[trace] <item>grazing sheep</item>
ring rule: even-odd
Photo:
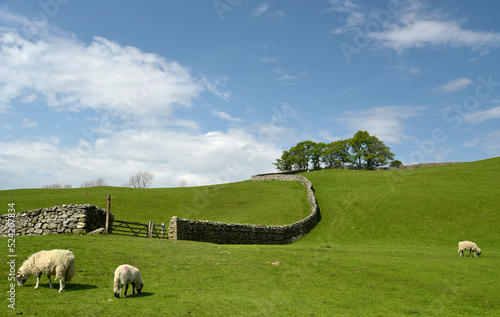
[[[62,292],[67,282],[70,282],[75,270],[75,261],[73,253],[69,250],[52,250],[48,251],[44,250],[33,254],[25,261],[19,269],[17,277],[18,285],[22,287],[29,276],[37,276],[37,282],[35,288],[36,290],[38,288],[41,274],[46,274],[48,277],[50,288],[54,288],[51,281],[51,275],[55,275],[60,281],[60,285],[59,292]]]
[[[126,298],[129,285],[127,284],[132,284],[133,288],[133,295],[135,295],[135,290],[137,287],[137,292],[140,294],[144,285],[140,276],[140,273],[138,269],[128,264],[124,264],[117,267],[115,271],[114,280],[114,296],[119,299],[122,287],[126,285],[125,293],[123,294]]]
[[[469,250],[469,256],[471,257],[473,252],[475,257],[479,256],[482,252],[480,248],[476,245],[476,243],[469,241],[460,241],[458,245],[458,252],[460,253],[460,257],[465,256],[463,252]]]

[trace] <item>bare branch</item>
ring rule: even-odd
[[[150,172],[144,171],[140,171],[135,174],[131,174],[129,181],[130,186],[136,188],[145,188],[151,186],[152,181],[154,177],[154,174]]]

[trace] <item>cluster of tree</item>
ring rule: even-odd
[[[104,178],[97,178],[97,179],[90,181],[86,181],[79,187],[84,188],[100,186],[107,186],[105,182]]]
[[[53,183],[55,184],[43,185],[42,188],[45,189],[67,189],[72,188],[72,186],[71,184],[63,185],[59,183]]]
[[[131,175],[129,179],[129,183],[123,185],[124,187],[145,188],[151,186],[154,177],[153,173],[145,171],[140,171],[136,173]],[[90,181],[86,181],[79,187],[84,188],[100,186],[107,186],[106,182],[105,182],[104,178],[99,178]],[[48,189],[53,189],[72,188],[71,184],[67,185],[63,185],[59,183],[54,183],[56,184],[45,185],[41,188]]]
[[[314,170],[322,168],[322,163],[325,168],[341,168],[347,166],[353,166],[359,168],[372,169],[376,167],[386,165],[394,159],[394,155],[386,145],[375,136],[370,136],[367,131],[358,131],[352,138],[344,140],[339,140],[326,144],[321,142],[305,141],[299,143],[283,153],[275,164],[278,170],[285,172],[296,170]]]

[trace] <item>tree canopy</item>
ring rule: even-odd
[[[282,155],[274,164],[278,170],[286,172],[296,170],[322,169],[322,165],[327,168],[341,168],[347,166],[353,166],[359,168],[373,169],[373,168],[386,165],[394,159],[394,155],[386,145],[375,136],[370,136],[368,132],[359,130],[351,139],[335,141],[327,144],[320,142],[306,141],[300,142],[287,151],[283,151]]]

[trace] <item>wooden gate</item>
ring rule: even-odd
[[[130,222],[117,220],[113,220],[111,233],[113,234],[137,237],[152,238],[157,238],[164,239],[165,235],[165,224],[156,224],[153,222],[148,222],[147,224],[143,224],[135,222]]]

